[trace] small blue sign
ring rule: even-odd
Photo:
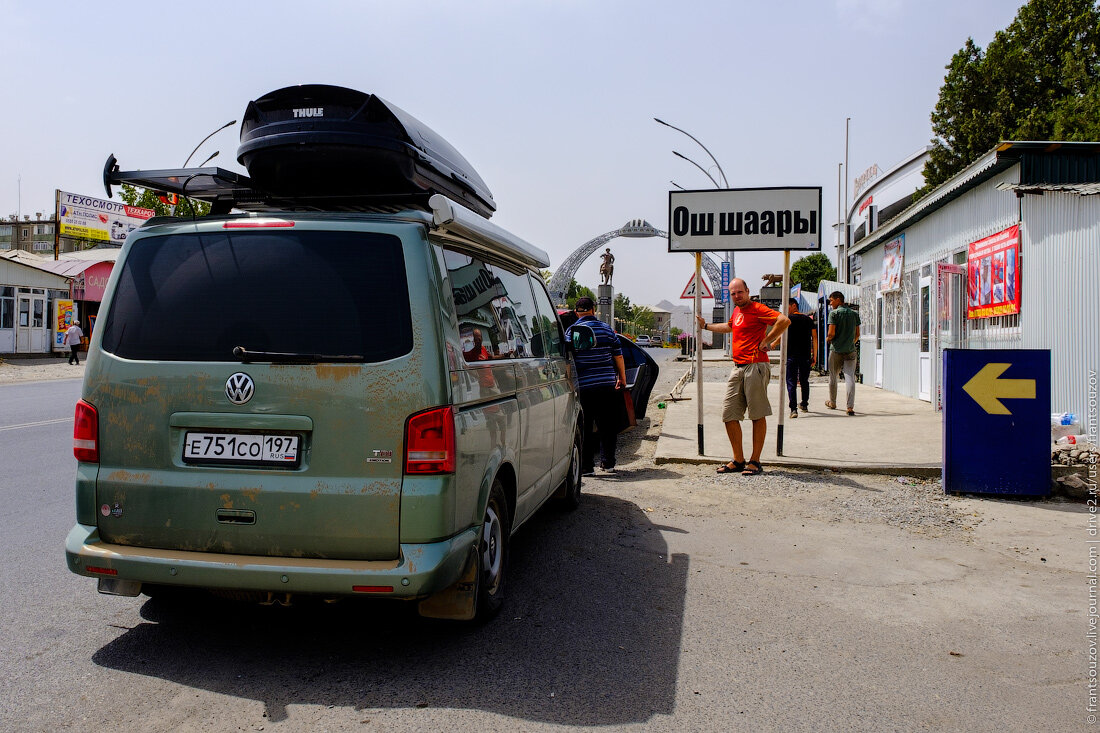
[[[1051,466],[1049,415],[1050,411],[1050,350],[997,350],[945,349],[943,356],[943,488],[947,493],[982,493],[1022,496],[1048,496],[1050,492]]]
[[[730,263],[724,260],[721,264],[721,281],[722,287],[721,302],[726,305],[729,301],[729,294],[728,287],[730,283]]]

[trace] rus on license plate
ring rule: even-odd
[[[250,463],[271,463],[292,464],[298,461],[298,436],[253,434],[239,434],[188,432],[185,436],[183,457],[185,461],[224,461]]]

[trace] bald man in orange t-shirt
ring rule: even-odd
[[[790,319],[785,315],[750,299],[748,287],[743,279],[735,278],[729,283],[730,300],[735,307],[727,324],[709,324],[701,317],[697,316],[700,327],[711,332],[731,334],[731,354],[734,365],[728,380],[723,410],[723,420],[733,452],[734,460],[718,468],[718,473],[741,473],[746,476],[760,474],[762,470],[760,459],[766,434],[766,416],[772,413],[766,390],[770,377],[770,364],[767,351],[778,346],[782,334],[790,324]],[[752,454],[746,463],[744,456],[740,422],[746,415],[752,422]]]

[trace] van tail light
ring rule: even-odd
[[[82,462],[99,463],[98,438],[98,414],[94,406],[80,399],[76,404],[74,427],[74,455],[77,460]]]
[[[406,425],[405,458],[405,473],[419,475],[452,473],[455,469],[455,436],[453,411],[451,407],[445,407],[430,410],[412,415],[408,419]]]

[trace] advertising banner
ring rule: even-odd
[[[967,319],[986,318],[1020,313],[1020,296],[1018,267],[1019,229],[1017,225],[968,245]]]
[[[720,295],[721,304],[725,305],[729,303],[729,293],[728,289],[731,278],[731,262],[721,262],[721,280],[722,292]]]
[[[76,321],[77,315],[73,300],[63,299],[54,299],[53,348],[54,351],[66,351],[69,349],[63,344],[65,333],[68,329]]]
[[[154,210],[130,206],[120,203],[62,191],[57,191],[57,197],[59,232],[61,236],[87,240],[109,242],[121,244],[129,232],[139,227],[147,220],[155,215]]]
[[[896,291],[902,287],[902,276],[904,260],[904,233],[895,239],[885,244],[882,267],[882,271],[879,288],[880,292]]]
[[[747,189],[713,189],[697,191],[669,191],[669,252],[724,251],[752,250],[756,251],[821,250],[821,187],[784,187]]]

